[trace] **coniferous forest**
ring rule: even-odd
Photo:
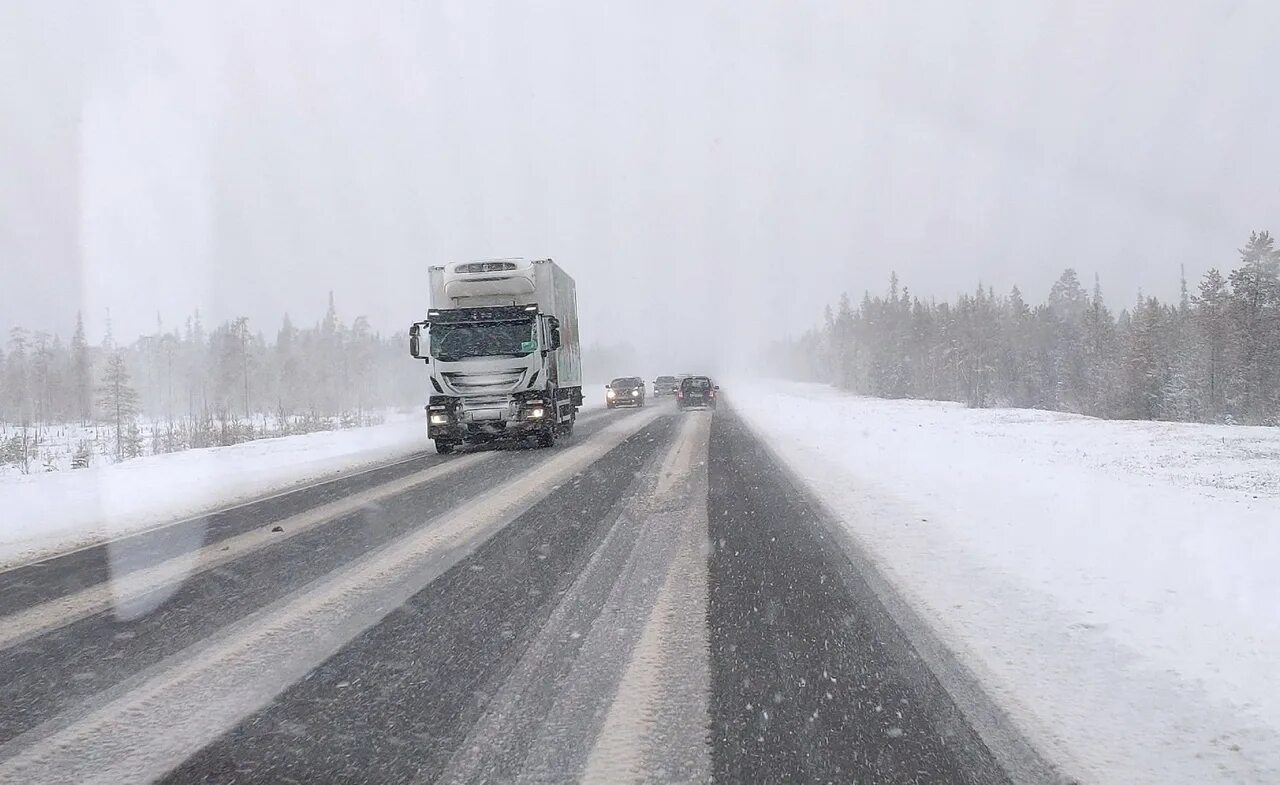
[[[1100,280],[1081,281],[1075,270],[1066,269],[1041,302],[1032,302],[1017,288],[1002,294],[982,286],[947,303],[917,298],[894,275],[881,295],[866,294],[855,304],[847,295],[824,312],[821,325],[776,347],[774,356],[786,358],[786,373],[795,378],[824,382],[868,396],[958,401],[973,407],[1021,407],[1073,412],[1104,418],[1280,425],[1280,252],[1269,232],[1254,232],[1239,251],[1239,263],[1227,273],[1212,268],[1196,283],[1183,282],[1179,300],[1170,303],[1142,295],[1117,312],[1108,306]]]
[[[363,316],[345,324],[331,297],[323,319],[310,326],[295,325],[287,315],[269,334],[243,317],[212,326],[205,325],[198,312],[174,328],[158,324],[154,332],[126,344],[107,334],[97,346],[87,342],[82,319],[70,327],[70,338],[14,327],[0,353],[0,469],[17,467],[22,473],[60,468],[52,454],[56,445],[71,452],[70,469],[101,460],[117,460],[200,447],[228,445],[259,438],[379,423],[388,408],[418,407],[423,401],[423,368],[408,357],[404,335],[378,335]]]

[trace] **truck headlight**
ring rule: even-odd
[[[637,397],[639,396],[639,392],[638,390],[634,390],[630,393],[633,397]]]
[[[540,419],[544,417],[544,408],[533,408],[528,411],[528,417],[531,419]]]
[[[611,389],[607,391],[606,396],[609,398],[614,398],[616,394],[614,390]]]
[[[439,425],[448,424],[450,419],[448,414],[430,414],[430,423],[434,425]]]

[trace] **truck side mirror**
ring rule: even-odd
[[[548,316],[546,320],[546,324],[548,328],[549,350],[559,349],[561,345],[560,322],[555,316]]]
[[[421,329],[425,323],[415,323],[411,325],[409,332],[409,347],[410,355],[416,359],[427,359],[422,356],[421,351],[421,339],[420,341]]]

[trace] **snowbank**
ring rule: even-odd
[[[165,523],[198,515],[277,492],[432,449],[426,437],[424,414],[417,412],[390,414],[383,425],[252,441],[228,447],[198,449],[134,459],[118,464],[96,465],[86,469],[23,475],[0,475],[0,567],[110,539]],[[602,395],[589,395],[579,417],[604,412]]]
[[[199,449],[147,457],[75,471],[0,476],[0,566],[119,536],[165,522],[185,518],[362,467],[379,464],[429,448],[422,414],[414,413],[377,426],[259,440],[228,447]]]
[[[758,383],[726,386],[730,401],[842,518],[885,573],[1050,758],[1086,783],[1280,783],[1280,433],[1280,429],[1101,421],[1077,416],[1026,410],[970,410],[951,404],[857,398],[817,385]]]

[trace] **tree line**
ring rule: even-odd
[[[165,328],[158,319],[155,331],[126,344],[114,341],[109,324],[100,345],[89,344],[79,314],[68,343],[55,334],[14,327],[0,351],[0,462],[29,462],[54,426],[88,425],[106,453],[118,460],[142,454],[237,443],[248,439],[371,423],[385,408],[419,404],[424,397],[422,365],[408,359],[403,335],[381,336],[362,315],[348,325],[340,318],[331,294],[323,319],[311,326],[296,326],[287,314],[270,336],[242,316],[208,328],[197,311],[176,328]],[[78,447],[92,454],[94,444]]]
[[[976,407],[1021,407],[1073,412],[1104,418],[1280,425],[1280,252],[1269,232],[1253,232],[1239,254],[1239,264],[1227,274],[1211,268],[1192,290],[1184,278],[1177,303],[1141,295],[1117,314],[1108,307],[1098,278],[1087,291],[1074,270],[1068,268],[1050,289],[1046,301],[1032,306],[1017,287],[1003,297],[984,285],[947,303],[916,298],[893,275],[884,295],[865,294],[856,306],[844,295],[834,310],[827,305],[821,325],[776,347],[775,356],[786,358],[785,371],[793,377],[830,383],[846,390],[878,397],[950,400]]]

